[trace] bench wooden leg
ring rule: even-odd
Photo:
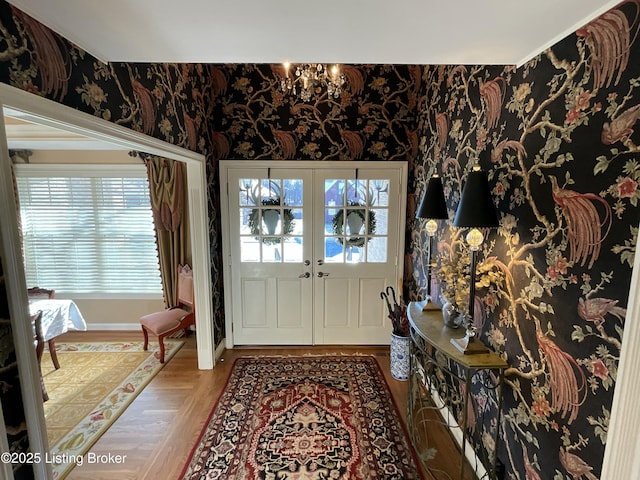
[[[144,341],[143,350],[146,351],[148,350],[148,346],[149,340],[148,333],[145,327],[143,326],[141,326],[144,338]]]
[[[163,364],[165,359],[165,350],[164,339],[164,335],[160,335],[162,336],[158,336],[158,341],[160,349],[160,363]]]

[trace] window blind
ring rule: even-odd
[[[28,286],[38,286],[53,289],[57,292],[110,294],[125,293],[162,294],[157,250],[145,167],[141,165],[98,166],[92,165],[65,166],[55,165],[16,165],[16,179],[18,191],[26,278]]]

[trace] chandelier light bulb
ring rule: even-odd
[[[290,79],[289,74],[290,64],[287,62],[283,64],[286,76],[280,81],[282,93],[291,93],[295,96],[299,93],[300,100],[309,101],[313,95],[322,93],[321,87],[325,87],[328,98],[339,98],[342,92],[342,88],[346,82],[346,77],[341,73],[338,65],[331,66],[330,71],[322,64],[300,64],[295,66],[295,79]],[[299,91],[296,91],[296,84],[299,84]]]

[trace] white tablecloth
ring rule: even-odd
[[[80,311],[73,300],[59,299],[39,299],[30,301],[30,311],[31,315],[35,315],[38,311],[42,311],[42,327],[44,339],[48,341],[70,330],[87,331],[87,325]]]

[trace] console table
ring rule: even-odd
[[[430,439],[437,428],[445,431],[455,439],[460,452],[459,479],[474,477],[497,479],[496,466],[502,404],[502,390],[504,371],[508,365],[499,355],[492,351],[488,353],[468,355],[461,353],[449,340],[464,337],[464,328],[454,329],[444,326],[441,310],[423,311],[423,302],[411,302],[407,309],[411,335],[409,389],[407,403],[407,421],[412,441],[424,468],[438,478],[454,478],[445,470],[450,470],[452,458]]]

